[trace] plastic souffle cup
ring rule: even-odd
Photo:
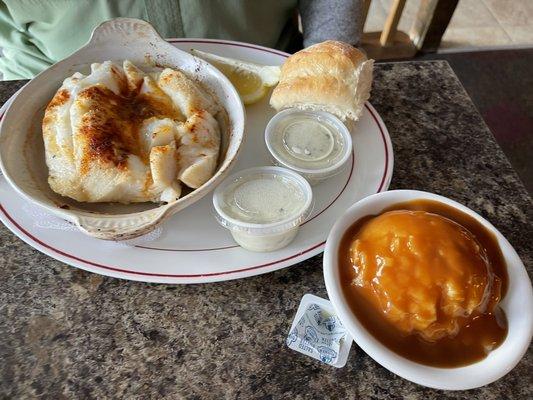
[[[350,131],[342,121],[332,114],[322,111],[304,111],[297,109],[287,109],[276,114],[268,123],[265,130],[265,142],[275,164],[288,168],[302,175],[313,185],[318,183],[341,172],[347,166],[353,147]]]
[[[218,222],[230,231],[236,242],[245,249],[258,252],[269,252],[285,247],[295,238],[300,226],[309,216],[313,207],[313,196],[311,186],[302,176],[285,168],[273,166],[251,168],[241,171],[227,178],[215,191],[213,197],[213,202]]]

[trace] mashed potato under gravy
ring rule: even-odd
[[[508,332],[505,315],[498,305],[506,290],[507,274],[504,260],[495,237],[474,218],[442,203],[424,200],[419,200],[396,205],[376,216],[370,216],[355,223],[344,235],[339,252],[340,275],[344,293],[352,311],[373,335],[394,351],[412,360],[435,366],[460,366],[481,359],[502,342]]]

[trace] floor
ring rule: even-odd
[[[460,51],[482,48],[533,46],[533,0],[460,0],[441,43],[441,52]],[[365,32],[381,31],[393,0],[372,0],[365,26]],[[427,0],[407,0],[399,25],[400,30],[409,33],[414,18],[421,2]]]
[[[484,119],[529,192],[533,195],[533,40],[533,0],[460,0],[441,43],[441,48],[437,54],[428,54],[415,57],[419,59],[444,59],[449,62]],[[365,32],[381,31],[393,0],[372,0],[365,26]],[[426,0],[407,0],[398,28],[408,34],[421,2]]]
[[[533,195],[533,76],[532,72],[533,58],[533,49],[515,49],[509,50],[438,54],[428,54],[416,57],[416,59],[443,59],[448,61],[486,122],[501,147],[520,177],[530,194]]]

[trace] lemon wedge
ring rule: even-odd
[[[268,88],[277,84],[279,80],[280,70],[279,66],[266,66],[224,57],[209,53],[193,49],[190,53],[210,63],[221,71],[227,77],[237,90],[244,104],[249,105],[255,103],[263,98],[268,93]]]

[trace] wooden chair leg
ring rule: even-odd
[[[361,20],[363,24],[363,28],[366,22],[369,10],[370,4],[371,4],[371,0],[364,0],[363,5],[362,12],[362,16]]]
[[[381,46],[385,47],[389,46],[392,42],[396,32],[398,24],[404,8],[406,0],[394,0],[394,1],[390,10],[382,32],[380,38],[380,42]]]

